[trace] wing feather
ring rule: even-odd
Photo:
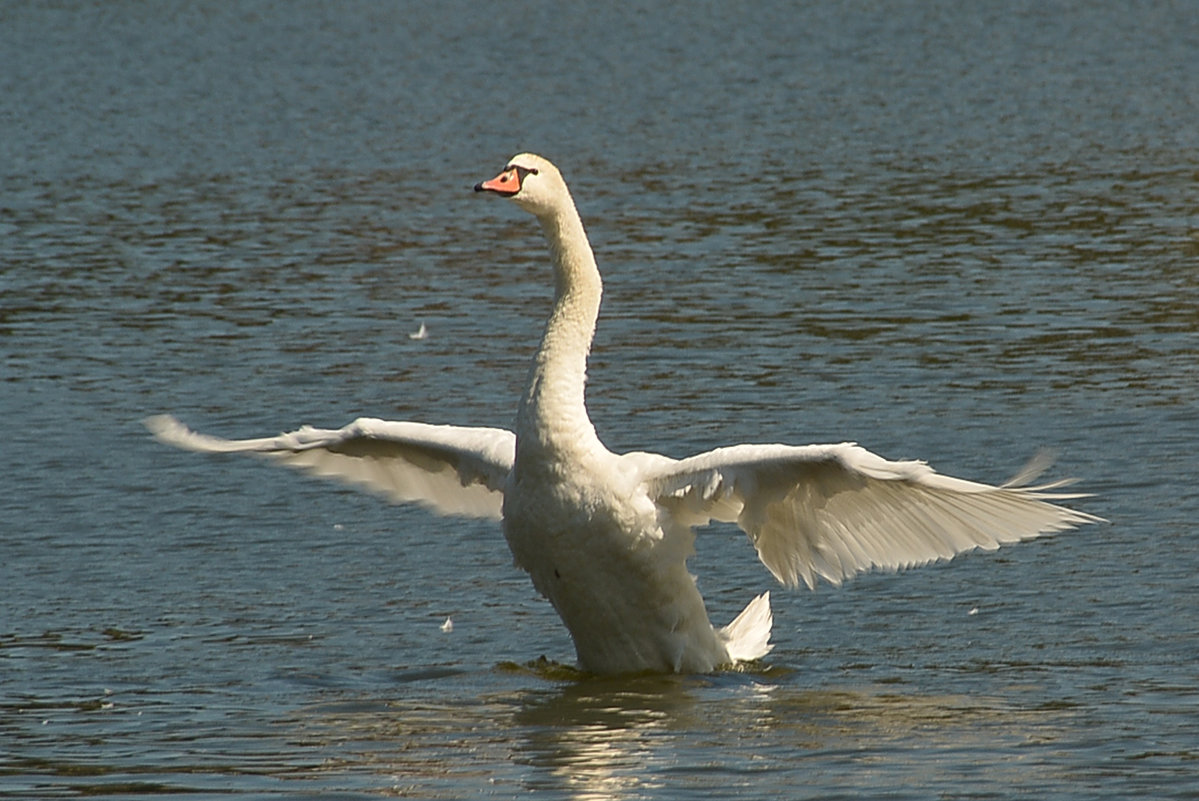
[[[683,525],[701,525],[713,520],[737,523],[749,536],[765,566],[784,584],[814,586],[820,577],[835,585],[860,572],[872,569],[896,569],[928,563],[974,549],[992,550],[1006,544],[1102,519],[1052,502],[1086,496],[1055,491],[1069,482],[1024,486],[1044,468],[1026,469],[1013,481],[998,487],[940,475],[920,461],[889,461],[852,443],[807,446],[745,445],[722,448],[675,462],[663,462],[645,481],[657,504]]]
[[[332,478],[366,487],[398,502],[416,502],[439,513],[500,519],[504,484],[514,458],[515,436],[511,431],[493,428],[444,426],[361,418],[340,429],[304,428],[277,436],[257,439],[227,440],[193,432],[173,417],[164,415],[146,419],[145,424],[159,441],[185,449],[211,453],[248,453],[261,455],[316,476]]]

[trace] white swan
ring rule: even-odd
[[[170,416],[151,417],[146,424],[160,441],[201,452],[255,452],[309,472],[362,484],[400,501],[421,503],[439,513],[502,518],[504,534],[518,565],[529,573],[537,590],[550,600],[572,635],[581,668],[598,674],[649,671],[703,672],[766,655],[772,619],[768,593],[758,596],[728,627],[714,629],[686,563],[694,548],[693,528],[714,520],[734,522],[748,534],[765,566],[785,585],[813,587],[819,577],[835,584],[863,570],[920,565],[976,548],[987,549],[1101,519],[1048,502],[1082,496],[1053,492],[1066,482],[1029,487],[1026,479],[995,487],[939,475],[920,461],[889,461],[851,443],[801,446],[739,444],[680,460],[649,453],[612,454],[598,439],[584,404],[585,368],[600,305],[601,279],[582,223],[559,169],[541,157],[521,153],[498,175],[474,188],[506,197],[538,218],[551,249],[556,289],[554,304],[518,410],[515,431],[360,419],[339,430],[302,429],[275,437],[231,441],[195,434]]]

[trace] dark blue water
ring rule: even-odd
[[[978,10],[949,3],[557,8],[555,4],[43,4],[0,5],[0,453],[0,797],[196,795],[606,798],[1189,798],[1199,794],[1199,557],[1194,520],[1199,512],[1199,15],[1164,1],[1105,10],[1088,4],[1007,4]],[[547,255],[530,218],[469,190],[524,148],[557,160],[572,186],[606,277],[605,303],[590,373],[592,416],[609,446],[680,455],[739,441],[858,441],[890,458],[921,457],[947,473],[1000,482],[1043,446],[1096,497],[1078,504],[1113,523],[906,573],[862,576],[840,589],[774,594],[776,649],[760,669],[711,676],[585,681],[569,669],[573,647],[556,617],[516,569],[494,524],[442,519],[256,463],[176,452],[151,442],[138,420],[166,410],[212,433],[251,437],[307,424],[338,426],[358,415],[507,427],[549,300]],[[715,621],[724,622],[772,582],[740,532],[720,527],[702,534],[694,567]]]

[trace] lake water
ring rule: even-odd
[[[62,3],[0,5],[0,451],[0,797],[205,796],[653,799],[1194,798],[1199,792],[1199,115],[1199,16],[1185,3],[638,4],[621,10],[547,3]],[[265,435],[304,423],[336,427],[357,416],[507,426],[550,299],[547,253],[531,218],[469,189],[525,148],[554,158],[570,181],[607,280],[588,396],[598,430],[613,449],[650,448],[678,456],[732,442],[857,441],[890,458],[925,458],[944,473],[1001,482],[1041,447],[1058,453],[1052,476],[1077,475],[1095,496],[1076,505],[1113,521],[989,554],[794,594],[776,588],[740,532],[722,527],[702,533],[694,566],[716,623],[727,621],[756,593],[775,588],[775,650],[759,668],[716,676],[589,680],[572,673],[569,636],[511,560],[495,524],[437,518],[249,460],[209,458],[157,446],[138,421],[164,410],[223,436]]]

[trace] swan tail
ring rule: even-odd
[[[774,647],[769,642],[773,619],[770,603],[770,593],[766,592],[753,599],[737,617],[719,632],[725,643],[729,657],[734,662],[753,660],[764,656]]]

